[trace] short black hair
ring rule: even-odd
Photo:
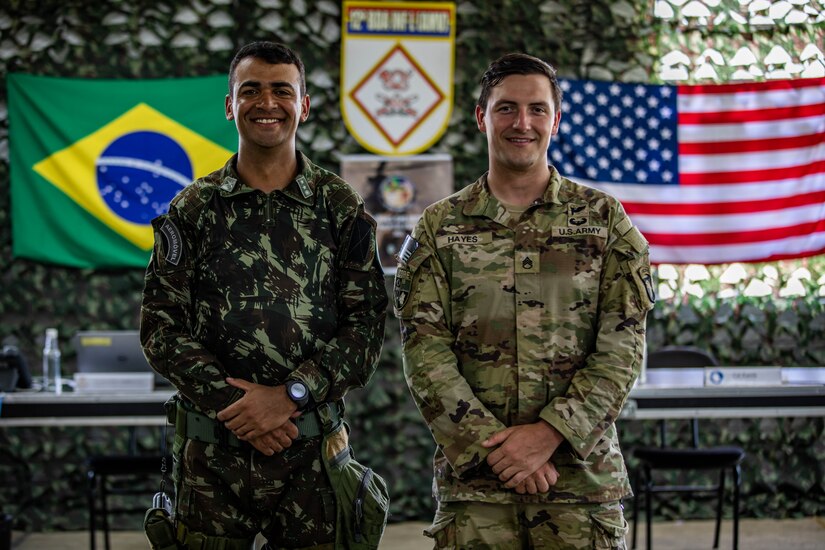
[[[248,44],[240,48],[232,59],[229,70],[229,94],[232,95],[233,91],[235,69],[241,60],[248,57],[257,58],[271,64],[288,64],[295,65],[299,71],[300,77],[300,92],[302,97],[306,94],[305,71],[304,65],[298,54],[288,47],[283,44],[266,41],[256,41]]]
[[[557,79],[555,67],[536,57],[522,53],[508,53],[491,63],[480,80],[482,86],[477,104],[482,110],[486,109],[491,90],[502,82],[506,77],[514,74],[523,75],[541,74],[547,77],[550,81],[556,111],[560,111],[562,99],[562,92]]]

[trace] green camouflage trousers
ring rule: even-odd
[[[185,440],[181,453],[176,453],[175,476],[177,492],[176,505],[176,522],[184,525],[189,534],[188,545],[196,546],[198,537],[232,539],[232,548],[250,548],[257,533],[261,532],[268,540],[268,548],[330,548],[334,547],[336,510],[334,496],[321,462],[321,437],[295,440],[291,447],[269,458],[248,446],[228,448],[193,440]],[[182,528],[178,525],[179,541]],[[244,547],[244,539],[250,541]]]
[[[503,504],[478,502],[440,502],[432,525],[424,531],[425,535],[435,539],[435,549],[477,550],[481,548],[495,550],[523,549],[578,550],[606,549],[626,550],[624,537],[627,531],[627,524],[624,518],[621,504],[617,501],[606,503],[584,504],[554,504],[550,503],[534,504],[512,503]]]

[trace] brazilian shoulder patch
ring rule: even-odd
[[[177,267],[183,256],[182,237],[180,231],[172,220],[167,217],[163,222],[159,230],[164,240],[163,251],[164,249],[164,260],[169,264]]]

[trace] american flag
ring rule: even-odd
[[[560,80],[564,95],[561,126],[548,151],[550,161],[566,177],[606,191],[621,201],[633,221],[651,244],[652,263],[699,263],[758,262],[825,254],[825,78],[736,84],[665,86],[588,81]]]

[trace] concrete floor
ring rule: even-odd
[[[740,520],[740,550],[822,550],[825,546],[825,518],[814,518],[778,520],[765,519],[761,520],[747,519]],[[714,521],[691,521],[654,523],[653,538],[656,548],[671,550],[689,550],[708,549],[712,547]],[[16,550],[79,550],[89,548],[88,531],[52,533],[14,533],[12,547]],[[381,544],[381,550],[427,550],[432,548],[431,541],[422,535],[422,529],[428,525],[420,522],[408,522],[389,525]],[[147,550],[148,544],[143,533],[118,531],[112,535],[112,550]],[[720,550],[730,549],[732,545],[731,521],[724,521],[722,527]],[[639,525],[640,540],[638,546],[644,548],[644,524]],[[102,538],[98,538],[98,548],[102,548]]]

